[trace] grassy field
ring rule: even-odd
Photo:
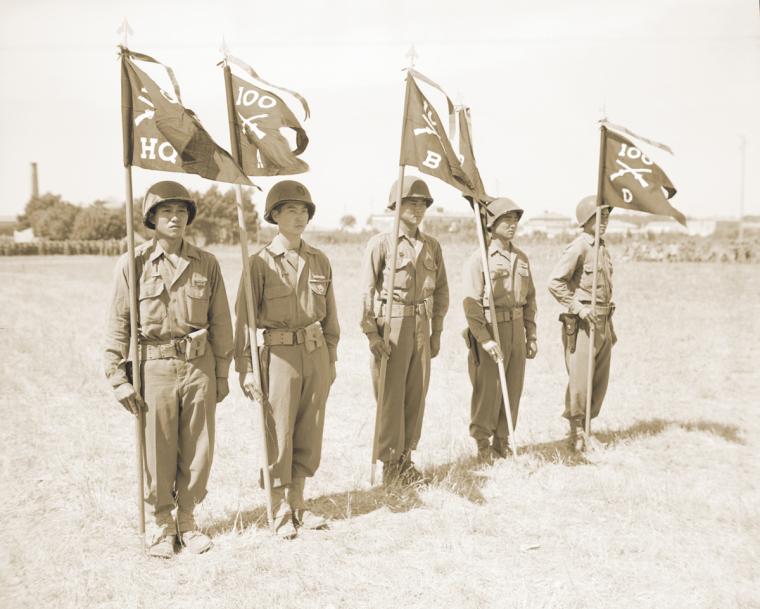
[[[306,489],[315,509],[335,519],[331,531],[305,533],[289,543],[271,537],[263,523],[264,496],[257,486],[257,418],[236,384],[217,412],[217,448],[207,501],[199,509],[199,522],[214,536],[215,548],[204,556],[181,554],[168,563],[140,555],[136,521],[132,419],[114,402],[101,370],[103,322],[115,259],[91,257],[0,258],[0,394],[3,518],[0,533],[0,607],[268,608],[500,607],[531,608],[705,608],[760,607],[760,470],[758,466],[760,374],[760,280],[758,267],[704,264],[617,263],[615,272],[617,345],[613,353],[610,391],[596,428],[608,448],[579,458],[568,453],[560,442],[566,430],[560,415],[565,381],[556,306],[545,287],[554,251],[532,251],[539,302],[539,357],[529,364],[518,430],[522,457],[489,467],[477,467],[468,435],[469,389],[463,340],[461,268],[470,247],[444,245],[452,294],[441,355],[434,361],[423,434],[416,460],[436,480],[428,489],[391,494],[369,487],[370,444],[374,417],[366,343],[358,328],[359,302],[356,287],[362,247],[345,245],[325,248],[333,262],[342,330],[337,379],[328,402],[322,467]],[[217,250],[231,298],[236,292],[240,269],[237,249]]]

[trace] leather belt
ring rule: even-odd
[[[523,306],[511,308],[512,309],[498,308],[496,310],[496,319],[497,323],[523,319]],[[490,308],[484,308],[484,312],[486,319],[490,324],[491,321],[491,313]]]
[[[392,303],[391,308],[391,318],[410,317],[417,315],[427,315],[426,302],[424,300],[417,303],[410,304]],[[381,302],[377,318],[384,318],[386,313],[387,302]]]
[[[173,339],[162,343],[142,344],[139,345],[140,351],[140,357],[142,361],[161,359],[176,359],[187,360],[184,349],[185,341],[184,337],[179,339]]]
[[[322,326],[319,322],[315,322],[306,327],[293,330],[287,329],[265,329],[263,332],[263,344],[267,346],[289,346],[303,344],[310,340],[317,343],[324,342]]]

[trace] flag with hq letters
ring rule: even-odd
[[[196,174],[211,180],[244,185],[253,185],[228,153],[214,142],[194,113],[182,104],[178,85],[171,69],[149,56],[122,49],[121,57],[122,65],[122,115],[124,139],[124,165],[164,171]],[[161,89],[155,81],[136,65],[134,60],[158,64],[165,68],[174,88],[173,94]]]

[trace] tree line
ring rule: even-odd
[[[126,236],[125,206],[114,207],[99,199],[86,206],[76,205],[63,199],[60,194],[46,193],[28,201],[22,214],[17,217],[17,230],[32,228],[36,237],[51,241],[86,241],[122,239]],[[238,242],[238,225],[235,193],[232,189],[222,192],[217,185],[212,185],[206,192],[190,191],[191,196],[197,201],[197,215],[187,234],[197,242],[205,244],[234,244]],[[246,212],[245,216],[249,237],[255,238],[259,225],[259,217],[249,191],[243,191]],[[142,225],[142,197],[134,200],[133,224],[135,231],[145,239],[153,233]]]

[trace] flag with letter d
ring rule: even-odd
[[[414,166],[423,172],[440,179],[460,190],[470,190],[469,180],[462,169],[461,164],[455,153],[448,137],[434,108],[420,90],[411,74],[407,74],[407,101],[405,109],[400,164]]]
[[[179,96],[179,89],[170,69],[165,67],[174,85],[174,95],[163,90],[144,72],[135,65],[132,58],[163,65],[150,57],[122,49],[122,116],[124,127],[124,161],[126,165],[164,171],[196,174],[208,179],[229,183],[253,185],[228,153],[215,143],[192,111],[184,107]]]
[[[604,126],[606,136],[603,181],[603,201],[612,206],[654,214],[671,216],[685,226],[687,218],[670,204],[669,199],[676,195],[676,190],[668,177],[661,168],[630,140]]]

